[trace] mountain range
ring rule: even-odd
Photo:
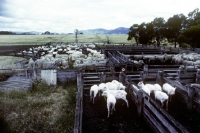
[[[80,30],[79,32],[85,34],[128,34],[129,30],[129,28],[121,27],[117,27],[119,28],[109,30],[101,28],[93,29],[84,30]]]
[[[113,29],[109,30],[101,28],[94,29],[80,30],[79,29],[79,34],[128,34],[129,30],[129,28],[121,27],[120,27]],[[16,34],[20,35],[18,34],[29,35],[39,35],[44,34],[48,31],[41,32],[33,31],[28,32],[14,31],[0,31],[0,34]],[[68,33],[57,33],[49,31],[50,34],[70,34]]]

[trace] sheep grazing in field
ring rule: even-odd
[[[91,100],[94,105],[94,100],[96,96],[99,91],[99,89],[98,85],[93,85],[92,87],[91,85],[90,92],[90,102]]]
[[[175,93],[176,88],[167,83],[163,84],[163,90],[161,91],[165,92],[166,92],[166,93],[169,97],[169,101],[173,100],[172,99],[172,96],[176,94]]]
[[[142,91],[143,89],[145,93],[146,92],[150,97],[150,89],[146,86],[144,85],[143,81],[141,81],[137,84],[138,86],[138,87],[142,89]]]
[[[154,91],[155,100],[156,100],[160,101],[161,105],[162,108],[164,104],[164,102],[166,102],[166,110],[168,110],[168,102],[169,96],[165,93],[161,91]]]
[[[108,92],[110,91],[104,91],[102,94],[102,96],[106,96],[107,98],[107,102],[108,116],[107,117],[111,116],[109,115],[112,114],[113,114],[113,110],[115,110],[116,99],[114,95],[110,93]]]

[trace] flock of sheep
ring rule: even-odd
[[[126,97],[127,96],[127,92],[125,90],[126,87],[120,82],[116,80],[112,80],[111,82],[103,83],[102,83],[98,85],[94,84],[96,85],[91,86],[90,93],[90,98],[94,105],[94,100],[98,93],[100,98],[100,94],[103,96],[107,97],[107,104],[108,114],[107,118],[108,117],[114,112],[112,111],[116,109],[115,108],[116,101],[117,99],[121,99],[125,101],[127,105],[128,108],[129,106],[128,101]]]
[[[121,99],[125,101],[127,105],[127,109],[129,106],[128,101],[126,97],[127,97],[127,93],[125,90],[126,86],[125,86],[120,82],[116,80],[112,80],[111,82],[104,83],[98,84],[100,85],[94,84],[96,85],[91,86],[90,91],[90,99],[94,105],[94,100],[97,96],[98,93],[98,97],[102,96],[107,97],[107,107],[108,113],[107,117],[109,117],[113,112],[114,109],[115,111],[115,106],[117,99]],[[163,84],[162,88],[159,84],[144,84],[143,81],[141,81],[136,85],[132,84],[132,85],[135,89],[136,90],[142,89],[147,95],[154,94],[154,96],[155,100],[160,102],[162,108],[164,105],[165,102],[166,104],[166,110],[168,110],[168,101],[171,101],[172,97],[175,93],[176,88],[167,83]]]
[[[104,54],[101,54],[101,52],[94,49],[95,48],[95,44],[91,44],[73,45],[58,44],[56,45],[44,46],[40,46],[36,48],[30,48],[30,50],[28,51],[22,51],[30,53],[31,51],[35,51],[32,53],[36,54],[39,52],[37,51],[42,51],[38,59],[37,59],[34,61],[31,57],[29,60],[28,66],[29,68],[48,69],[56,68],[57,69],[65,69],[69,68],[69,62],[70,60],[73,64],[74,69],[75,68],[82,67],[94,64],[97,65],[105,65],[107,61]],[[88,53],[89,54],[85,54],[82,52],[82,48],[85,47]]]
[[[168,110],[168,101],[171,101],[173,95],[175,95],[175,93],[176,87],[171,86],[169,83],[164,83],[162,87],[157,83],[155,84],[144,84],[143,81],[141,81],[137,84],[138,86],[137,88],[134,84],[133,86],[136,90],[142,89],[146,94],[150,96],[153,92],[154,96],[155,100],[156,100],[160,101],[161,105],[162,108],[164,106],[164,102],[166,102],[166,110]],[[138,88],[139,86],[139,89]]]
[[[160,55],[134,55],[133,58],[134,61],[138,61],[143,60],[143,62],[148,64],[150,63],[154,63],[158,62],[159,63],[163,63],[168,62],[172,64],[183,65],[191,66],[191,65],[195,66],[199,66],[200,64],[200,55],[197,53],[191,53],[185,54],[187,53],[173,54],[165,54],[167,53]],[[125,55],[128,57],[130,57],[130,55]]]

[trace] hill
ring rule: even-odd
[[[93,29],[84,30],[80,30],[80,33],[87,34],[127,34],[129,32],[129,28],[121,27],[117,27],[119,28],[109,30],[101,28]]]

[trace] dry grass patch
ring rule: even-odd
[[[43,133],[61,133],[59,132],[68,133],[73,132],[76,99],[75,95],[76,89],[76,82],[66,82],[67,86],[59,86],[57,87],[49,86],[45,83],[41,83],[35,86],[32,91],[8,92],[0,93],[0,105],[2,105],[0,108],[0,117],[4,123],[7,123],[7,126],[4,127],[4,131],[15,132],[24,133],[22,132]]]
[[[0,56],[0,69],[12,69],[16,68],[16,67],[15,63],[14,65],[15,61],[27,60],[27,59],[22,57],[8,56]]]

